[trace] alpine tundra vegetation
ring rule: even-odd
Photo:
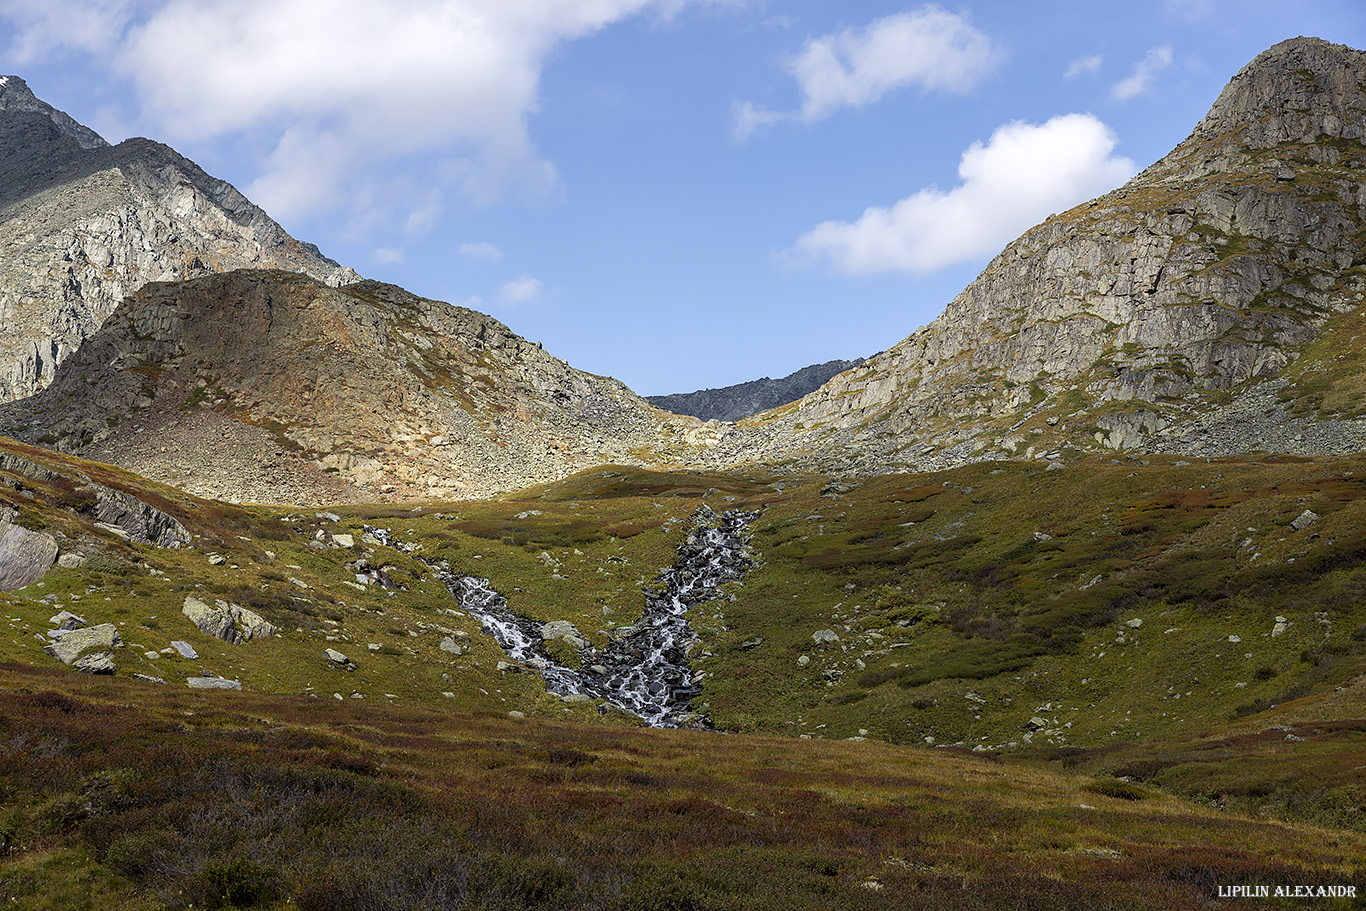
[[[1359,908],[1366,854],[1366,393],[1361,377],[1366,276],[1366,53],[1301,37],[1272,47],[1236,75],[1188,139],[1119,189],[1050,218],[1007,247],[932,323],[797,400],[731,423],[668,413],[615,380],[576,370],[493,318],[359,276],[290,237],[244,196],[162,145],[137,140],[111,146],[10,78],[0,80],[0,392],[0,721],[0,903],[12,908],[586,909],[1209,908],[1224,899],[1296,908]]]

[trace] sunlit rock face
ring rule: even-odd
[[[1189,415],[1214,405],[1212,396],[1280,375],[1334,316],[1360,307],[1366,288],[1366,191],[1363,187],[1366,53],[1303,37],[1275,45],[1237,74],[1187,140],[1118,190],[1050,218],[1012,243],[934,321],[859,367],[841,374],[797,404],[743,424],[711,454],[714,459],[799,457],[830,470],[898,465],[930,467],[992,457],[1046,454],[1064,445],[1085,448],[1145,446]]]
[[[305,273],[333,286],[356,281],[359,276],[292,237],[228,183],[212,177],[168,147],[145,139],[131,139],[113,147],[91,130],[36,98],[21,77],[7,76],[0,85],[0,402],[30,395],[52,382],[57,366],[108,318],[120,302],[148,281],[168,281],[248,267],[285,269]]]

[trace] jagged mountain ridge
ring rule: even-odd
[[[1219,397],[1279,376],[1336,315],[1357,311],[1366,295],[1366,147],[1366,53],[1307,37],[1269,48],[1235,76],[1188,139],[1118,190],[1051,218],[1010,244],[934,321],[855,370],[842,374],[798,403],[744,422],[709,456],[713,462],[794,457],[827,468],[936,467],[980,458],[1056,456],[1066,448],[1160,448],[1187,433],[1193,422],[1228,403]],[[1242,416],[1268,432],[1240,436],[1242,451],[1295,442],[1273,432],[1285,413],[1272,406]],[[1366,441],[1366,429],[1348,421],[1322,437],[1324,451],[1355,451]],[[1184,447],[1198,453],[1210,443],[1197,433]]]
[[[689,453],[710,433],[694,419],[669,415],[643,401],[618,381],[575,370],[490,317],[369,280],[335,289],[301,274],[267,270],[244,270],[172,283],[152,282],[124,301],[106,324],[60,367],[50,387],[27,399],[0,406],[0,427],[13,436],[114,464],[201,495],[260,502],[313,503],[479,497],[558,478],[601,463],[641,464],[666,460],[671,449]]]
[[[131,139],[112,147],[93,131],[38,99],[19,76],[0,77],[0,318],[6,329],[0,337],[0,402],[28,396],[50,383],[58,365],[106,320],[121,300],[147,281],[170,281],[246,267],[287,269],[302,272],[334,285],[357,281],[359,275],[322,255],[315,246],[297,241],[231,185],[214,178],[169,147],[144,139]]]
[[[818,388],[837,374],[863,364],[864,358],[851,360],[834,360],[802,368],[779,379],[764,378],[720,388],[657,396],[645,396],[652,404],[677,414],[694,416],[702,420],[733,421],[795,401]]]

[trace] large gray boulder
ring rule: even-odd
[[[42,579],[56,560],[58,549],[55,539],[45,533],[37,532],[12,524],[6,519],[0,526],[0,591],[12,591],[21,589]]]
[[[556,620],[543,625],[540,632],[543,640],[550,641],[557,639],[562,639],[574,648],[582,650],[588,647],[588,641],[576,627],[570,621]]]
[[[66,631],[59,639],[45,646],[43,650],[67,664],[71,664],[83,655],[90,652],[106,651],[123,645],[120,635],[113,624],[105,623],[94,627]]]
[[[268,637],[276,633],[277,629],[258,614],[234,604],[217,599],[213,608],[194,596],[186,596],[181,612],[193,622],[202,632],[233,644],[241,644],[246,641]]]
[[[201,676],[187,678],[187,684],[190,688],[205,689],[242,689],[239,681],[216,677],[207,677]]]

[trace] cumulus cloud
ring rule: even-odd
[[[513,307],[533,301],[539,297],[542,287],[542,283],[533,277],[524,275],[506,283],[499,288],[497,295],[498,301],[505,306]]]
[[[1098,72],[1103,61],[1101,56],[1093,55],[1076,59],[1071,62],[1064,74],[1064,78],[1071,79],[1083,74]]]
[[[489,242],[468,242],[461,244],[458,250],[459,255],[475,259],[480,259],[492,262],[500,260],[504,255],[500,248]]]
[[[785,257],[800,262],[827,261],[838,271],[855,276],[897,272],[921,274],[990,254],[1045,217],[1119,185],[1137,171],[1131,159],[1112,156],[1117,139],[1105,124],[1088,113],[1055,117],[1040,126],[1015,121],[997,128],[987,143],[976,142],[963,153],[958,171],[963,181],[951,190],[925,189],[886,208],[869,207],[856,222],[826,221],[799,238]]]
[[[1121,101],[1126,101],[1149,90],[1156,75],[1173,63],[1173,54],[1170,46],[1164,46],[1150,50],[1142,61],[1136,64],[1128,77],[1116,84],[1112,90],[1112,98]]]
[[[527,118],[535,112],[541,70],[557,46],[649,9],[665,15],[677,12],[684,0],[272,0],[8,0],[0,5],[0,20],[13,28],[11,51],[20,61],[63,48],[90,51],[133,82],[147,124],[172,142],[208,140],[235,133],[265,143],[262,173],[247,191],[277,217],[289,219],[352,207],[359,187],[378,197],[394,192],[371,178],[385,162],[435,154],[445,159],[432,172],[473,203],[488,203],[515,189],[534,195],[554,191],[555,169],[540,157],[528,133]],[[390,216],[410,231],[422,231],[434,210],[422,195],[396,204]]]
[[[743,140],[759,127],[789,118],[810,123],[823,119],[845,107],[859,108],[873,103],[895,90],[915,86],[924,91],[968,92],[993,70],[1000,57],[989,38],[970,24],[966,16],[950,13],[935,5],[929,5],[876,20],[864,28],[850,29],[808,40],[802,51],[785,62],[803,97],[800,110],[794,113],[774,112],[746,102],[735,106],[735,135]]]

